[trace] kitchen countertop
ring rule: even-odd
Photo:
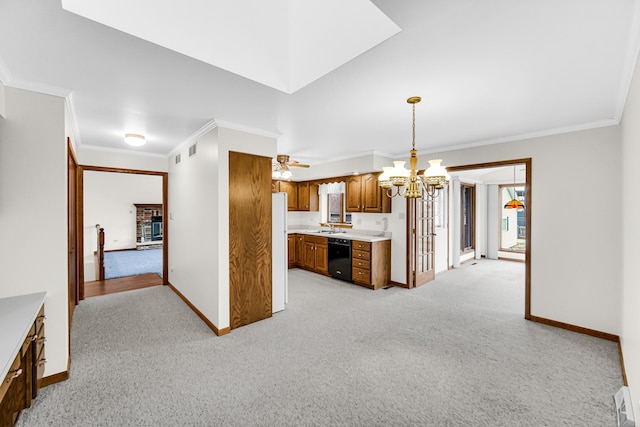
[[[0,299],[0,380],[4,380],[12,364],[31,328],[44,301],[46,296],[46,292],[39,292]]]
[[[351,240],[355,240],[369,242],[375,242],[380,241],[391,240],[391,237],[387,235],[383,236],[377,235],[362,234],[345,232],[336,232],[332,233],[327,230],[307,229],[289,229],[287,234],[303,234],[308,235],[328,237],[332,237]]]

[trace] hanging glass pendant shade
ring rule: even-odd
[[[513,188],[514,198],[508,202],[504,205],[504,209],[524,209],[525,207],[524,203],[517,199],[516,185],[515,176],[515,170],[516,166],[514,164],[513,169],[513,177],[514,175],[513,184]]]
[[[410,152],[409,165],[410,169],[405,168],[405,161],[394,161],[394,166],[383,167],[383,173],[378,176],[379,186],[386,190],[385,194],[391,198],[398,196],[415,199],[420,198],[424,200],[432,200],[437,197],[439,189],[443,189],[450,179],[445,167],[441,165],[442,159],[429,160],[430,167],[425,171],[424,175],[419,176],[417,168],[418,161],[417,152],[415,147],[416,139],[415,124],[416,120],[415,105],[421,101],[421,97],[415,96],[407,99],[407,103],[412,104],[412,148]]]
[[[511,200],[504,205],[504,209],[524,209],[524,204],[520,201],[514,198],[514,199]]]

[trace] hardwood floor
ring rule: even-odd
[[[163,282],[161,277],[155,273],[149,273],[140,275],[118,278],[101,281],[86,282],[84,286],[84,293],[85,297],[89,297],[100,296],[120,292],[144,288],[154,286],[162,285]]]

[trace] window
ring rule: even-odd
[[[500,202],[499,211],[501,214],[501,219],[500,240],[499,245],[501,251],[505,251],[524,252],[526,245],[526,214],[524,209],[503,209],[506,203],[514,198],[518,199],[526,205],[525,196],[525,186],[521,185],[501,185],[499,188],[499,204]]]
[[[437,228],[447,228],[448,214],[448,193],[447,189],[442,189],[434,200],[434,207],[433,205],[434,213],[434,226]]]
[[[475,227],[475,186],[462,183],[461,186],[461,251],[465,252],[473,250],[475,245],[474,239]]]
[[[345,214],[344,207],[345,182],[335,182],[330,183],[320,184],[318,190],[320,198],[321,214],[321,221],[328,223],[351,223],[351,214]]]
[[[327,194],[327,222],[334,223],[343,223],[343,193],[335,193],[333,194]]]

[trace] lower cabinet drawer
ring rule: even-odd
[[[370,260],[354,259],[352,261],[352,267],[356,267],[362,269],[370,270]]]
[[[371,279],[370,278],[370,270],[356,267],[352,267],[352,280],[356,282],[367,284],[370,284]]]
[[[358,250],[353,250],[352,253],[352,257],[354,260],[357,259],[370,260],[371,258],[371,253],[366,251]]]

